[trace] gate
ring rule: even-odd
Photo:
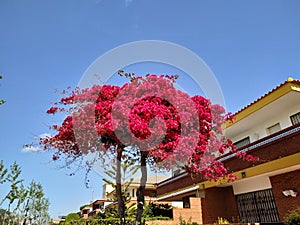
[[[241,223],[242,222],[252,222],[250,223],[259,222],[279,222],[279,218],[278,213],[273,194],[272,189],[267,189],[260,191],[252,192],[244,194],[236,195],[238,208]]]

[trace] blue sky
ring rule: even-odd
[[[190,49],[204,60],[214,73],[222,89],[228,111],[234,112],[251,102],[284,81],[290,76],[300,80],[300,2],[296,0],[287,1],[283,0],[247,1],[230,0],[226,1],[202,0],[179,1],[173,0],[158,1],[154,0],[90,0],[86,1],[56,0],[25,0],[0,0],[0,74],[4,77],[0,82],[0,99],[4,99],[8,102],[0,107],[0,156],[7,166],[16,160],[21,166],[23,171],[22,176],[29,183],[32,179],[41,182],[51,203],[51,216],[53,217],[75,211],[82,205],[93,199],[101,196],[101,175],[91,174],[91,189],[85,189],[83,171],[71,177],[65,174],[71,172],[64,169],[58,169],[58,164],[51,162],[51,153],[22,153],[22,145],[33,141],[36,136],[49,132],[48,126],[54,120],[45,113],[50,104],[60,97],[53,89],[63,89],[69,86],[76,86],[84,72],[95,59],[111,49],[123,44],[141,40],[159,40],[172,42]],[[129,69],[136,69],[135,73],[173,73],[172,67],[168,72],[166,67],[144,64]],[[4,195],[4,190],[0,187],[0,196]]]

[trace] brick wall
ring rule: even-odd
[[[191,197],[190,200],[190,208],[174,208],[173,211],[173,218],[174,224],[179,224],[181,218],[187,222],[187,221],[196,222],[199,224],[203,224],[202,215],[201,202],[203,199],[195,197]]]
[[[144,194],[144,196],[155,197],[156,195],[156,190],[149,189],[145,189]]]
[[[204,224],[212,224],[216,222],[218,218],[219,217],[226,218],[228,221],[233,222],[237,222],[238,218],[238,211],[236,202],[232,187],[217,187],[213,188],[210,188],[205,190],[205,198],[201,200],[202,205],[203,221]]]
[[[267,162],[298,153],[299,151],[300,131],[289,135],[282,138],[269,143],[258,147],[248,152],[255,156],[259,157],[259,161],[253,164],[236,158],[235,157],[224,161],[224,165],[228,168],[230,172],[237,171]],[[258,141],[259,142],[277,135],[278,134],[271,135]],[[282,133],[289,129],[284,130],[278,133]],[[250,144],[254,145],[255,143]]]
[[[164,220],[158,221],[160,220],[152,221],[147,221],[146,224],[149,225],[179,225],[180,223],[180,219],[184,220],[185,222],[192,221],[190,222],[195,222],[199,224],[203,224],[201,208],[201,203],[202,199],[200,198],[195,197],[191,197],[189,201],[190,203],[190,208],[173,208],[173,220]]]
[[[272,188],[278,211],[280,218],[280,220],[284,220],[284,217],[288,214],[289,210],[294,209],[298,207],[300,207],[300,170],[296,170],[296,171],[291,172],[274,176],[270,177],[271,185],[272,183]],[[284,190],[293,190],[297,192],[297,197],[285,196],[284,196],[282,192]]]
[[[178,225],[178,223],[174,223],[174,221],[172,220],[156,220],[152,221],[146,221],[146,225]]]

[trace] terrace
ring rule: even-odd
[[[279,159],[281,159],[299,153],[300,133],[300,124],[296,124],[273,134],[258,140],[247,145],[242,147],[240,151],[249,153],[260,158],[257,162],[253,163],[237,159],[234,154],[227,154],[217,160],[224,162],[223,163],[228,169],[231,173],[237,172],[260,165]],[[198,176],[191,177],[188,173],[185,172],[161,182],[157,186],[157,192],[159,200],[175,200],[174,196],[177,195],[184,196],[182,195],[194,194],[200,189],[202,188],[202,184],[203,180]],[[165,198],[168,193],[173,193],[167,198]]]

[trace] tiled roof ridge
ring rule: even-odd
[[[300,85],[300,80],[294,80],[293,78],[289,77],[286,81],[280,84],[268,92],[252,102],[242,108],[233,114],[234,115],[236,115],[247,108],[259,101],[267,96],[281,87],[288,83],[294,83]]]

